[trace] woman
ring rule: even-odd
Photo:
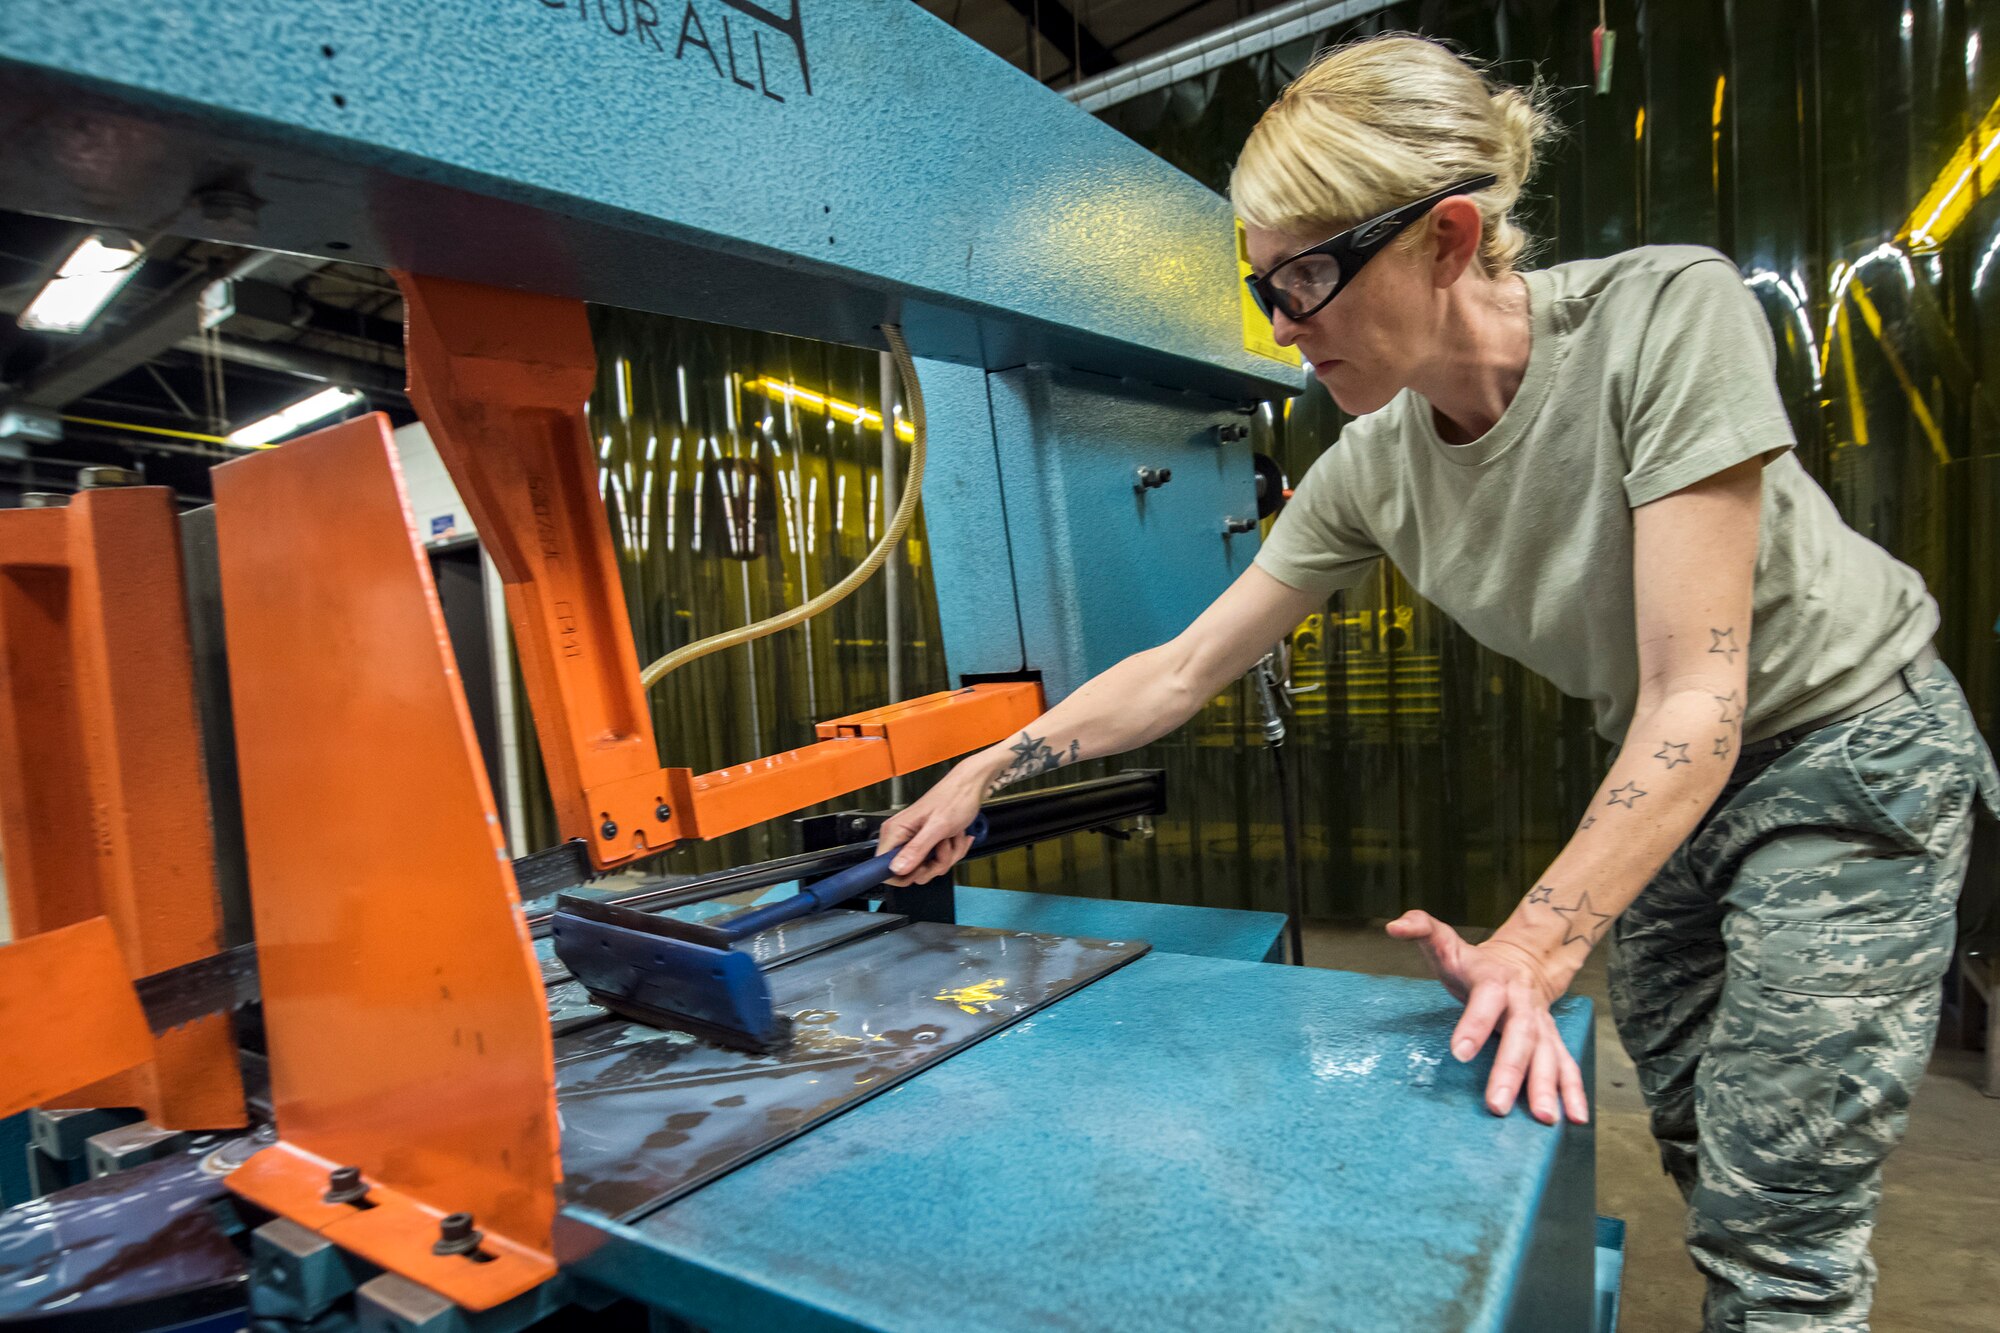
[[[1464,1009],[1450,1046],[1462,1062],[1499,1036],[1485,1101],[1500,1116],[1522,1095],[1538,1120],[1587,1120],[1586,1090],[1548,1015],[1598,940],[1611,933],[1615,1020],[1640,1071],[1664,1165],[1689,1201],[1688,1245],[1709,1282],[1708,1329],[1865,1329],[1874,1273],[1867,1251],[1883,1159],[1899,1137],[1932,1039],[1976,800],[1992,808],[2000,781],[1956,683],[1929,647],[1939,616],[1920,576],[1850,529],[1794,457],[1767,325],[1727,258],[1696,247],[1653,247],[1535,272],[1515,268],[1527,239],[1508,215],[1532,169],[1546,117],[1520,89],[1497,88],[1439,45],[1391,36],[1332,52],[1287,88],[1250,135],[1230,184],[1256,271],[1251,282],[1281,344],[1296,346],[1351,424],[1309,470],[1252,567],[1181,635],[1096,677],[1012,740],[969,758],[882,830],[905,882],[933,879],[963,856],[980,802],[1017,778],[1143,745],[1178,727],[1300,621],[1387,554],[1421,592],[1482,641],[1594,704],[1599,732],[1623,747],[1570,841],[1500,928],[1476,946],[1421,910],[1389,923],[1390,935],[1418,943]]]

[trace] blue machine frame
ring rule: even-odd
[[[878,323],[902,323],[931,401],[940,498],[928,508],[954,674],[1040,671],[1050,698],[1182,627],[1249,563],[1256,534],[1224,535],[1256,510],[1248,447],[1215,435],[1254,401],[1298,391],[1297,372],[1244,347],[1230,209],[1214,194],[904,0],[792,1],[784,14],[738,0],[448,0],[327,6],[236,0],[223,21],[176,0],[73,0],[62,5],[0,7],[0,204],[22,211],[348,260],[854,344],[879,345]],[[1173,466],[1173,485],[1141,495],[1133,482],[1139,466]],[[1122,596],[1116,579],[1143,576],[1147,598]]]
[[[876,345],[876,324],[900,322],[919,358],[935,443],[927,511],[950,667],[958,674],[1039,670],[1050,697],[1187,624],[1255,553],[1249,449],[1229,431],[1257,401],[1297,391],[1297,372],[1245,349],[1227,203],[902,0],[442,0],[236,1],[220,12],[179,0],[71,0],[0,6],[0,207],[406,269],[854,344]],[[563,1215],[564,1285],[597,1283],[718,1328],[1257,1327],[1586,1330],[1592,1325],[1592,1131],[1486,1115],[1476,1093],[1486,1068],[1442,1059],[1453,1007],[1437,986],[1159,951],[676,1204],[627,1226],[571,1208]],[[1589,1005],[1560,1007],[1562,1036],[1589,1068]],[[1172,467],[1170,487],[1136,488],[1138,467]]]

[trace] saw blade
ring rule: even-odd
[[[261,997],[255,944],[244,945],[145,977],[134,983],[151,1031],[157,1036],[209,1015],[230,1012],[258,1001]],[[579,839],[512,861],[521,896],[527,897],[585,886],[594,876],[585,846]]]
[[[158,1036],[208,1015],[226,1013],[258,1001],[260,993],[255,944],[244,945],[139,979],[134,984],[151,1030]]]

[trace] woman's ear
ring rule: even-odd
[[[1483,219],[1477,205],[1466,197],[1456,196],[1440,202],[1429,214],[1430,254],[1433,284],[1440,288],[1450,287],[1477,260],[1483,235]]]

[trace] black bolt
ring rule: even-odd
[[[1163,486],[1172,480],[1173,473],[1171,468],[1142,467],[1137,470],[1138,481],[1136,486],[1140,489],[1153,489]]]
[[[1226,443],[1248,438],[1250,432],[1248,425],[1238,424],[1228,424],[1215,427],[1215,433],[1219,441]]]
[[[467,1254],[477,1250],[484,1234],[475,1228],[473,1216],[466,1212],[456,1212],[443,1217],[439,1224],[439,1239],[434,1243],[433,1252],[440,1256]]]
[[[600,827],[600,833],[602,838],[607,841],[615,839],[618,834],[618,826],[614,821],[607,818]]]
[[[655,814],[658,822],[666,822],[671,819],[672,811],[668,804],[663,801],[656,805]]]
[[[360,1168],[352,1166],[344,1166],[333,1169],[329,1174],[329,1186],[322,1198],[328,1204],[348,1204],[361,1202],[369,1192],[369,1188],[362,1180]]]
[[[1244,518],[1230,518],[1225,520],[1224,529],[1224,535],[1233,535],[1245,533],[1254,530],[1257,526],[1256,520]]]

